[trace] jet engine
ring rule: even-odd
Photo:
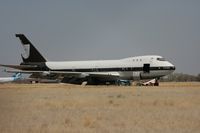
[[[49,76],[51,73],[48,71],[44,71],[43,73],[42,71],[42,76]]]

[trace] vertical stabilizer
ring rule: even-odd
[[[21,54],[22,59],[24,63],[28,63],[41,62],[46,62],[46,60],[33,45],[26,37],[24,34],[16,34],[16,37],[20,37],[19,38],[22,44],[25,51],[25,53]]]
[[[12,76],[14,79],[15,80],[20,79],[22,75],[21,73],[16,73]]]

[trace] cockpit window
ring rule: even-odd
[[[166,61],[165,58],[157,58],[157,60],[162,61]]]

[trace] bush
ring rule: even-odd
[[[196,81],[200,81],[200,74],[199,74],[196,76],[187,74],[179,73],[174,73],[172,74],[171,74],[162,78],[161,77],[161,81],[171,82],[169,81],[178,82],[187,82]]]

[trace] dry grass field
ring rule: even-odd
[[[61,84],[4,84],[0,85],[0,133],[33,133],[37,132],[44,133],[111,133],[130,133],[134,132],[139,133],[200,133],[200,83],[161,83],[160,87],[139,87],[133,86],[129,87],[107,86],[84,86]]]

